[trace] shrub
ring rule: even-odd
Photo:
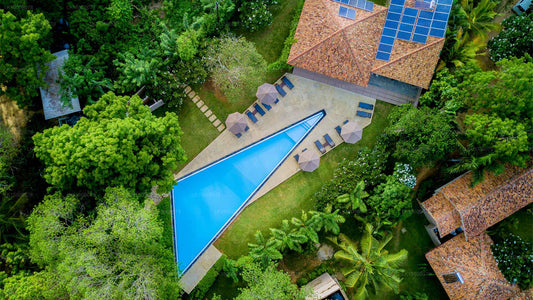
[[[300,18],[301,12],[303,8],[304,0],[298,0],[298,1],[291,24],[289,34],[284,42],[284,47],[280,56],[275,62],[271,63],[268,67],[269,70],[289,70],[293,67],[287,63],[290,52],[291,47],[296,41],[294,38],[295,32]]]
[[[247,1],[243,1],[239,10],[240,14],[241,26],[251,32],[253,32],[271,24],[273,18],[272,14],[269,9],[269,6],[273,4],[277,4],[277,1],[273,0],[251,0]]]
[[[502,24],[503,30],[499,32],[499,34],[488,42],[489,53],[492,60],[496,62],[506,58],[517,57],[521,57],[526,53],[533,55],[533,14],[524,14],[521,16],[515,16],[513,15],[503,21]]]
[[[325,262],[316,267],[312,270],[297,280],[297,285],[301,287],[305,285],[316,278],[322,274],[326,272],[330,274],[335,274],[336,272],[335,268],[330,264],[332,263]]]
[[[223,268],[225,264],[226,256],[222,255],[219,259],[207,273],[190,294],[190,299],[203,299],[217,278],[220,272]]]
[[[411,195],[412,189],[408,186],[400,181],[394,176],[388,176],[386,181],[374,189],[374,195],[366,199],[366,202],[369,209],[366,219],[368,223],[375,220],[379,223],[383,222],[384,225],[393,224],[400,220],[404,220],[412,214],[412,199]]]
[[[510,283],[517,284],[523,289],[528,289],[533,286],[533,243],[522,240],[519,236],[509,233],[501,242],[491,245],[491,248],[496,261],[500,270],[504,276]]]

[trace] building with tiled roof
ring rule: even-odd
[[[304,4],[297,29],[294,37],[296,41],[292,46],[288,60],[288,64],[292,65],[297,69],[301,69],[366,88],[377,77],[383,76],[411,87],[428,88],[438,62],[440,53],[445,41],[444,37],[436,37],[426,34],[427,40],[423,43],[407,39],[395,38],[390,39],[394,46],[382,45],[383,41],[388,40],[384,35],[388,20],[393,17],[394,13],[388,13],[389,8],[373,4],[371,10],[360,9],[350,4],[367,0],[346,0],[306,0]],[[418,29],[413,25],[418,23],[420,11],[425,10],[431,14],[436,8],[415,8],[419,3],[424,4],[422,0],[408,0],[399,0],[404,9],[411,9],[416,14],[408,35],[414,37]],[[339,15],[344,7],[355,10],[353,19]],[[387,58],[377,54],[382,49],[388,49]],[[403,17],[401,13],[396,14],[397,18]],[[437,5],[446,0],[439,0]],[[445,9],[452,7],[446,4]]]
[[[436,229],[439,239],[453,233],[459,228],[464,231],[466,239],[482,233],[488,228],[494,225],[520,209],[533,202],[533,167],[526,170],[521,168],[509,166],[502,174],[496,175],[487,172],[482,182],[473,187],[471,185],[473,173],[469,172],[438,189],[432,197],[425,201],[421,205],[430,223],[428,230],[433,233]]]
[[[525,169],[508,166],[502,174],[496,175],[487,172],[484,177],[484,181],[472,187],[472,172],[467,173],[438,189],[432,197],[420,204],[428,220],[431,224],[426,227],[433,240],[438,247],[427,253],[426,257],[442,285],[451,299],[533,299],[533,289],[522,291],[515,285],[511,285],[504,277],[500,271],[490,249],[492,241],[484,231],[527,205],[533,202],[533,168],[529,167]]]

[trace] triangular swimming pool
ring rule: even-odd
[[[180,272],[184,273],[215,239],[231,221],[242,209],[248,201],[295,148],[322,119],[325,115],[325,111],[320,111],[269,136],[204,167],[179,179],[172,191],[172,212],[174,235],[175,253]]]

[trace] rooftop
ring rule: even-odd
[[[296,42],[292,46],[288,60],[291,65],[362,86],[367,86],[372,73],[380,75],[427,89],[429,85],[439,58],[445,39],[428,35],[425,44],[408,40],[394,39],[389,60],[376,59],[376,54],[380,45],[388,17],[388,8],[378,5],[373,5],[372,11],[357,8],[353,8],[356,12],[354,19],[339,16],[339,8],[345,5],[333,0],[307,0],[304,5],[295,35]],[[414,7],[414,0],[409,0],[404,3],[404,7]],[[418,27],[418,22],[417,27],[411,26],[411,31]]]
[[[497,175],[487,172],[484,177],[484,181],[473,187],[471,185],[473,173],[469,172],[461,176],[439,189],[434,196],[422,203],[425,210],[431,215],[437,226],[440,236],[443,237],[459,227],[462,227],[468,239],[482,233],[488,228],[504,219],[520,209],[533,202],[533,167],[525,169],[509,165],[502,174]]]

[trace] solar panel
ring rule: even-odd
[[[405,0],[391,0],[391,4],[400,5],[400,6],[404,6]]]
[[[391,52],[393,47],[392,45],[380,44],[378,48],[378,51],[389,53]]]
[[[398,31],[397,37],[395,38],[405,40],[407,41],[410,41],[411,37],[411,32]]]
[[[428,19],[418,18],[417,25],[423,26],[426,27],[430,27],[432,22],[431,19]]]
[[[356,11],[352,9],[348,9],[347,15],[346,17],[350,19],[354,20],[356,15]]]
[[[440,12],[449,14],[451,10],[451,6],[447,5],[437,5],[435,10],[436,12]]]
[[[439,0],[438,3],[439,4],[453,5],[452,4],[453,0]]]
[[[448,14],[441,13],[435,12],[434,15],[433,19],[436,20],[442,21],[446,21],[447,23],[448,18]]]
[[[387,16],[387,20],[400,21],[401,18],[401,14],[393,13],[389,12]]]
[[[386,20],[385,24],[385,28],[397,29],[396,28],[398,27],[399,23],[400,22],[390,20]]]
[[[432,22],[431,28],[433,28],[445,30],[447,25],[447,23],[442,21],[436,21],[436,20]]]
[[[344,7],[345,6],[340,6],[339,11],[339,16],[344,17],[346,17],[348,8]]]
[[[346,4],[350,3],[349,2],[349,0],[341,0],[341,3]]]
[[[431,11],[427,11],[421,10],[418,16],[419,18],[432,19],[433,19],[433,12]]]
[[[399,29],[401,31],[403,31],[411,33],[413,31],[414,25],[401,23]]]
[[[396,35],[396,31],[398,30],[389,28],[384,28],[382,34],[382,36],[386,36],[393,37],[393,39]]]
[[[433,28],[432,27],[429,35],[435,37],[440,38],[444,38],[445,34],[445,30],[437,29]]]
[[[373,12],[373,9],[374,3],[370,1],[366,1],[365,10],[372,12]]]
[[[380,40],[380,43],[384,44],[393,45],[394,43],[394,38],[392,37],[386,36],[382,36]]]
[[[397,5],[393,5],[392,3],[389,7],[388,11],[391,12],[397,13],[401,14],[403,11],[403,6]]]
[[[357,0],[349,0],[349,1],[348,5],[354,7],[356,6],[357,2]]]
[[[427,35],[424,35],[414,34],[412,40],[413,41],[419,43],[425,44],[427,40]]]
[[[426,27],[419,26],[418,25],[415,29],[414,33],[417,34],[422,35],[426,35],[428,34],[430,29]]]
[[[376,59],[378,59],[382,60],[387,61],[390,59],[390,53],[379,52],[379,50],[376,55]]]
[[[416,17],[418,14],[418,9],[411,8],[407,7],[405,7],[404,10],[403,15],[406,16]]]
[[[356,6],[356,7],[360,9],[364,9],[365,5],[365,2],[367,1],[363,0],[358,0]]]
[[[412,17],[404,15],[401,22],[406,24],[410,24],[414,25],[415,24],[416,18],[414,17]]]

